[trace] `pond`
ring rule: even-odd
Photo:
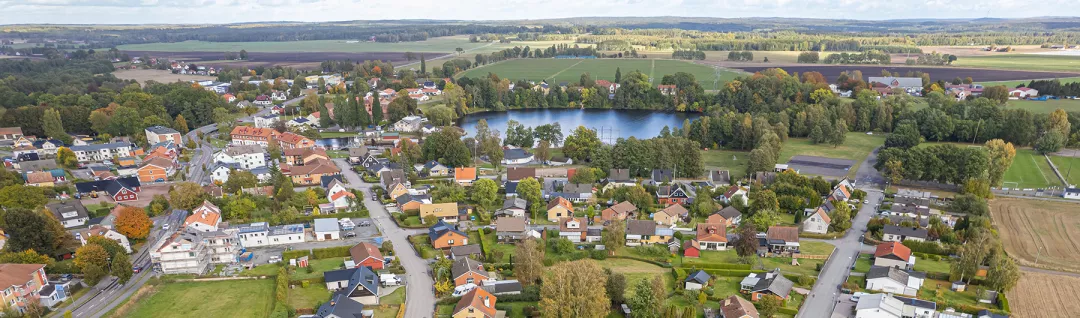
[[[481,119],[485,119],[492,130],[499,130],[504,138],[508,120],[514,120],[529,128],[551,123],[559,123],[563,131],[564,137],[570,135],[573,130],[580,126],[596,130],[604,143],[613,143],[619,138],[635,137],[639,139],[645,139],[658,136],[663,127],[675,128],[681,127],[685,119],[693,121],[702,115],[695,113],[670,112],[645,110],[609,109],[523,109],[503,112],[484,112],[467,115],[457,123],[471,136],[475,134],[476,125]]]

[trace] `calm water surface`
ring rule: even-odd
[[[681,127],[685,119],[692,121],[698,118],[701,114],[642,110],[602,109],[527,109],[502,112],[486,112],[467,115],[460,120],[459,124],[470,136],[474,135],[477,122],[485,118],[491,130],[499,130],[504,138],[508,120],[514,120],[528,127],[532,127],[552,123],[559,123],[563,131],[564,137],[569,136],[576,127],[584,126],[595,130],[605,143],[613,143],[619,138],[628,138],[632,136],[641,139],[651,138],[658,135],[664,126],[671,128]]]

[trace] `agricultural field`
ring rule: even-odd
[[[999,198],[990,201],[990,208],[994,225],[998,230],[1005,248],[1009,255],[1017,259],[1019,265],[1067,271],[1080,272],[1080,243],[1075,239],[1080,233],[1080,204],[1052,201],[1016,199],[1012,198]]]
[[[1028,272],[1024,272],[1016,287],[1006,294],[1014,317],[1033,317],[1056,318],[1076,317],[1080,316],[1080,278],[1076,277]]]
[[[707,89],[711,89],[717,73],[716,69],[710,66],[677,60],[631,59],[516,59],[483,66],[469,70],[459,76],[464,77],[483,77],[490,73],[513,80],[525,80],[536,81],[549,80],[549,83],[572,82],[578,81],[582,73],[588,73],[595,79],[614,80],[615,72],[618,67],[624,75],[637,70],[649,75],[653,80],[653,84],[659,84],[660,79],[665,75],[673,74],[677,72],[686,72],[694,75],[697,80]],[[735,78],[739,73],[729,70],[719,70],[720,81],[726,81]]]
[[[181,75],[171,73],[171,71],[151,69],[137,69],[135,70],[118,70],[112,73],[114,75],[119,79],[130,80],[134,80],[144,84],[148,81],[152,80],[161,83],[168,83],[181,81],[217,80],[216,76]]]
[[[1034,100],[1008,100],[1006,108],[1015,108],[1026,109],[1037,114],[1048,114],[1057,109],[1063,109],[1068,112],[1075,111],[1080,111],[1080,100],[1057,99],[1059,100],[1036,101]]]
[[[1080,184],[1080,157],[1072,156],[1056,156],[1050,155],[1050,159],[1063,175],[1068,183],[1072,185]],[[1071,154],[1080,154],[1080,151],[1074,150],[1064,150],[1062,151]],[[1073,171],[1074,167],[1076,171]]]
[[[872,76],[880,76],[882,69],[904,76],[909,71],[919,71],[930,74],[932,80],[939,80],[950,81],[957,77],[964,78],[971,76],[976,82],[1041,79],[1065,77],[1077,77],[1077,73],[1053,72],[1061,69],[1041,69],[1041,71],[1007,70],[997,70],[978,68],[950,67],[907,66],[887,65],[837,65],[815,64],[802,64],[794,66],[779,66],[789,73],[821,72],[827,79],[835,79],[841,72],[859,70],[867,77]],[[748,72],[757,72],[769,68],[774,68],[778,66],[755,66],[749,67],[737,67]],[[1076,59],[1080,64],[1080,58]]]
[[[453,52],[458,48],[469,50],[495,44],[487,43],[470,43],[467,37],[437,37],[425,41],[389,43],[385,42],[368,42],[364,41],[352,43],[342,40],[283,41],[279,42],[219,42],[189,41],[165,43],[130,44],[117,46],[117,50],[126,51],[189,52],[238,52],[245,49],[248,53],[281,53],[314,52],[357,53],[386,52],[403,52],[426,53]]]
[[[129,317],[209,317],[213,316],[222,317],[270,317],[271,306],[274,290],[274,279],[264,279],[262,280],[245,280],[210,282],[185,282],[162,284],[156,293],[140,301],[136,307],[130,311]]]
[[[1044,55],[1040,54],[1011,54],[1007,55],[985,56],[975,56],[960,58],[952,64],[953,66],[960,67],[985,68],[998,69],[1040,71],[1067,72],[1080,72],[1080,57],[1074,56]]]

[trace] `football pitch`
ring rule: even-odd
[[[648,76],[654,85],[660,84],[661,77],[679,72],[691,73],[700,84],[706,89],[714,89],[714,82],[725,82],[743,74],[734,70],[724,69],[717,69],[710,66],[677,60],[643,59],[515,59],[474,68],[463,73],[460,77],[484,77],[490,73],[513,81],[522,80],[538,82],[546,80],[551,84],[558,84],[564,82],[578,82],[582,74],[587,73],[595,80],[600,79],[614,81],[617,68],[624,77],[634,71],[639,71]]]
[[[1046,188],[1052,186],[1061,187],[1061,182],[1050,167],[1045,158],[1032,149],[1017,149],[1012,165],[1006,172],[1004,177],[1002,186],[1008,188],[1019,188],[1023,189],[1038,188]]]

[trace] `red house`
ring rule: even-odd
[[[684,257],[697,258],[700,256],[700,249],[697,240],[689,240],[685,242]]]
[[[667,206],[677,204],[683,205],[687,204],[689,197],[681,186],[674,185],[664,186],[659,187],[656,193],[659,203],[663,206]]]
[[[375,270],[379,270],[384,268],[384,261],[380,251],[374,244],[363,242],[350,248],[350,254],[354,263],[357,268],[364,266],[368,266]]]
[[[128,177],[123,178],[100,180],[88,182],[76,183],[76,189],[79,193],[88,194],[98,192],[105,192],[116,202],[134,201],[138,199],[138,193],[140,192],[141,184],[138,177]]]

